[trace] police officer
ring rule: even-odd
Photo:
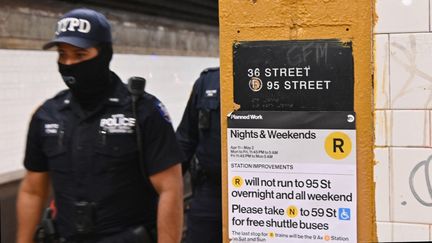
[[[221,162],[220,139],[220,90],[219,83],[220,77],[219,68],[208,68],[203,71],[194,85],[180,124],[176,131],[176,135],[178,140],[187,160],[182,163],[183,170],[190,170],[192,179],[193,197],[187,217],[187,228],[186,243],[222,243],[222,230],[221,189]]]
[[[137,99],[135,116],[133,111],[132,100],[127,88],[116,74],[108,68],[113,53],[112,49],[111,28],[107,20],[101,13],[88,9],[75,9],[65,14],[58,22],[55,37],[52,41],[44,45],[44,49],[58,47],[58,70],[69,89],[61,92],[47,101],[35,111],[30,123],[25,154],[24,165],[27,171],[19,190],[17,206],[19,228],[18,233],[18,243],[32,243],[32,237],[41,215],[41,209],[45,204],[51,181],[57,210],[55,221],[55,227],[62,242],[122,243],[143,242],[143,232],[157,230],[158,243],[180,243],[182,224],[182,182],[181,167],[182,153],[178,146],[170,120],[162,103],[155,97],[146,93]]]

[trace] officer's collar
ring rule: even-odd
[[[112,94],[106,98],[104,104],[112,106],[121,106],[125,104],[131,100],[130,95],[125,86],[122,82],[120,78],[113,72],[111,72],[111,77],[114,83],[114,90]],[[70,108],[70,107],[72,100],[72,96],[71,92],[67,92],[67,93],[63,98],[63,103],[62,101],[59,107],[59,110]]]
[[[70,105],[72,97],[71,92],[67,92],[63,98],[63,100],[59,105],[59,110],[63,110],[70,107]]]
[[[120,106],[124,105],[129,102],[131,98],[129,93],[125,85],[117,75],[113,72],[111,72],[111,77],[114,83],[114,92],[106,99],[105,104],[113,106]]]

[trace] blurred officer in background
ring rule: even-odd
[[[220,133],[220,87],[219,83],[220,77],[219,68],[208,68],[202,72],[200,76],[194,85],[180,124],[176,132],[177,138],[184,153],[187,160],[182,163],[183,171],[189,170],[191,175],[192,182],[193,196],[187,216],[187,228],[186,243],[222,243],[222,221],[221,198],[221,166]]]
[[[18,220],[18,243],[32,243],[32,238],[48,196],[50,182],[52,182],[57,211],[54,223],[60,242],[120,243],[145,242],[145,231],[157,231],[158,243],[180,243],[183,218],[183,190],[181,168],[182,153],[176,141],[176,137],[164,105],[156,97],[144,92],[132,102],[132,97],[127,88],[116,74],[108,69],[113,54],[110,24],[102,14],[89,9],[75,9],[65,14],[58,22],[55,37],[52,41],[44,45],[44,50],[56,46],[58,53],[58,68],[63,80],[69,89],[61,92],[47,101],[34,112],[29,128],[24,163],[27,172],[19,190],[17,206]]]

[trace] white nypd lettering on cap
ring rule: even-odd
[[[132,117],[127,117],[126,118],[124,114],[112,114],[111,117],[107,118],[102,118],[100,121],[100,127],[108,133],[132,133],[134,132],[135,122],[136,119]]]
[[[56,134],[58,133],[59,125],[60,124],[52,123],[50,124],[44,124],[44,128],[45,134]]]
[[[83,33],[89,33],[91,29],[91,25],[89,21],[85,19],[81,19],[69,17],[68,18],[64,18],[59,21],[58,20],[56,35],[60,34],[61,32],[65,32],[69,31],[73,32],[77,31]]]

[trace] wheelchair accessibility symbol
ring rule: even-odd
[[[338,216],[339,220],[349,220],[351,219],[350,208],[339,208],[338,211]]]

